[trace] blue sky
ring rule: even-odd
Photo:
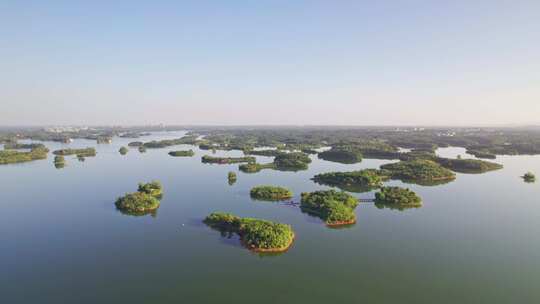
[[[83,124],[301,124],[364,125],[419,125],[540,124],[540,1],[232,1],[225,1],[69,1],[1,1],[0,6],[0,97],[2,106],[0,125]]]

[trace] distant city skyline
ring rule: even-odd
[[[136,3],[132,1],[44,2],[5,1],[0,6],[0,97],[1,103],[0,126],[131,125],[159,124],[172,125],[267,125],[426,126],[497,126],[540,125],[540,1],[478,1],[421,2],[413,1],[269,1],[159,1]]]

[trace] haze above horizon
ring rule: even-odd
[[[420,1],[265,1],[156,1],[145,3],[130,1],[94,1],[87,3],[52,1],[5,1],[0,4],[0,98],[2,105],[1,125],[135,125],[163,123],[169,125],[403,125],[460,125],[540,125],[540,1],[484,1],[424,2]]]

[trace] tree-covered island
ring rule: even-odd
[[[384,181],[388,179],[388,176],[385,176],[381,170],[373,169],[365,169],[351,172],[336,172],[324,173],[316,175],[311,179],[317,183],[337,187],[343,190],[353,192],[366,192],[381,187]]]
[[[253,187],[250,191],[250,195],[253,199],[260,200],[271,201],[275,201],[284,200],[292,198],[293,194],[289,189],[283,187],[264,185],[260,186]]]
[[[96,156],[96,152],[95,148],[91,147],[87,147],[89,148],[75,149],[62,149],[53,151],[54,156],[55,155],[61,155],[65,156],[72,155],[79,155],[85,157],[92,157]]]
[[[207,216],[203,222],[210,227],[223,233],[235,233],[239,235],[242,243],[246,248],[255,252],[284,252],[291,246],[294,240],[294,233],[290,225],[252,218],[242,218],[228,213],[216,212]]]
[[[361,162],[363,156],[361,150],[351,146],[342,146],[338,147],[334,147],[331,149],[317,154],[320,159],[329,161],[347,164],[352,164]]]
[[[337,226],[354,224],[356,221],[356,217],[354,210],[358,204],[358,200],[349,194],[333,190],[329,190],[325,191],[317,191],[309,193],[301,193],[301,210],[309,214],[314,215],[322,219],[329,226]]]
[[[412,191],[407,188],[395,187],[382,187],[379,192],[375,193],[375,205],[379,208],[386,208],[402,210],[412,208],[418,208],[422,206],[422,202],[420,197],[416,193]]]
[[[535,182],[536,178],[534,174],[532,172],[528,172],[526,173],[522,176],[522,177],[524,181],[530,183]]]
[[[163,189],[161,183],[158,181],[153,181],[149,183],[139,183],[137,192],[128,193],[123,196],[118,198],[115,202],[116,208],[125,214],[138,216],[155,212],[160,205],[159,199],[161,198]]]
[[[13,150],[9,149],[0,151],[0,164],[7,164],[25,162],[31,161],[35,160],[46,159],[49,151],[47,148],[42,147],[38,147],[32,149],[28,152]]]
[[[301,152],[291,152],[289,153],[284,153],[277,155],[274,159],[273,164],[275,165],[275,169],[283,171],[297,171],[304,170],[308,169],[308,166],[311,162],[309,155]]]
[[[482,173],[495,170],[502,169],[503,165],[496,163],[481,160],[473,159],[457,159],[441,158],[439,157],[434,160],[442,166],[453,171],[461,173]]]
[[[126,155],[129,151],[127,147],[123,146],[119,149],[119,153],[122,155]]]
[[[191,157],[195,155],[194,151],[190,149],[191,150],[183,150],[171,151],[168,153],[170,156],[177,157]]]
[[[396,163],[386,164],[381,166],[383,174],[390,176],[393,179],[398,179],[406,182],[424,185],[434,185],[451,181],[455,179],[455,173],[443,167],[439,164],[433,161],[429,160],[417,159],[419,160],[401,161]]]
[[[243,164],[239,165],[239,170],[245,173],[256,173],[264,169],[275,169],[276,167],[274,163],[262,164],[256,163],[255,162],[251,163]]]
[[[253,157],[249,156],[239,157],[215,157],[207,155],[203,155],[201,159],[202,163],[219,164],[224,164],[245,163],[251,163],[256,161],[257,160]]]

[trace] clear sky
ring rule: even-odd
[[[540,0],[370,1],[263,1],[202,1],[46,1],[0,0],[0,125],[85,124],[277,124],[398,125],[540,124]]]

